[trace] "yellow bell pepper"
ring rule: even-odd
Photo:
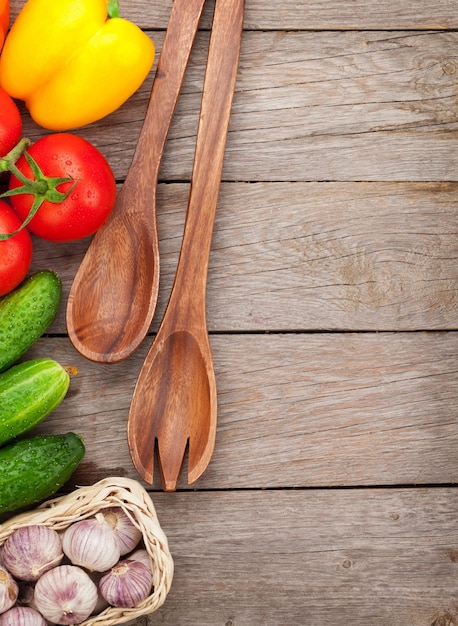
[[[121,106],[143,83],[154,62],[155,50],[153,42],[137,25],[118,16],[118,1],[98,0],[28,0],[14,22],[6,39],[0,58],[0,85],[11,97],[24,100],[35,122],[47,129],[63,131],[89,124],[106,116]]]

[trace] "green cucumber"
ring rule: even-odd
[[[4,371],[19,359],[44,333],[50,325],[57,313],[61,299],[62,287],[60,278],[56,273],[50,270],[41,270],[24,280],[17,288],[0,299],[0,372]]]
[[[47,358],[37,358],[13,366],[0,375],[0,446],[30,430],[46,417],[62,402],[69,388],[70,377],[67,370],[54,360]]]
[[[0,513],[9,512],[40,502],[56,492],[67,482],[81,461],[85,453],[85,449],[82,439],[74,433],[70,432],[65,434],[43,435],[18,440],[0,449]]]

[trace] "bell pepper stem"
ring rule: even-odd
[[[108,4],[107,5],[107,10],[109,18],[118,18],[119,16],[119,1],[117,0],[109,0]]]

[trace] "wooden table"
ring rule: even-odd
[[[210,262],[207,310],[218,387],[219,411],[216,448],[210,465],[200,480],[190,487],[182,480],[176,493],[162,493],[160,483],[150,487],[161,523],[168,536],[176,570],[169,598],[157,613],[134,622],[138,626],[342,626],[448,626],[458,621],[458,477],[457,342],[458,3],[454,0],[282,0],[247,0],[244,38]],[[36,432],[76,431],[84,437],[88,451],[70,486],[92,483],[107,476],[137,477],[128,452],[125,433],[128,410],[136,378],[166,305],[181,240],[211,16],[211,2],[206,10],[168,142],[160,177],[158,215],[162,261],[160,300],[150,335],[135,355],[119,365],[89,363],[74,350],[66,334],[64,315],[69,286],[89,241],[56,245],[36,240],[33,269],[52,268],[63,278],[64,298],[58,319],[27,356],[49,356],[79,369],[66,399]],[[155,71],[125,106],[100,122],[74,132],[92,141],[108,157],[120,185],[130,164]],[[121,0],[121,13],[149,31],[159,54],[173,0]],[[44,134],[24,113],[25,134],[33,140]],[[12,0],[13,17],[24,2]]]

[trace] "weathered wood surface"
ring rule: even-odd
[[[191,488],[223,489],[458,483],[458,396],[457,373],[458,333],[379,333],[325,334],[211,335],[218,391],[218,426],[215,452],[207,470]],[[135,479],[135,472],[129,456],[125,435],[127,415],[136,378],[151,341],[147,339],[134,358],[119,364],[103,366],[89,362],[72,351],[67,338],[42,339],[28,354],[37,356],[48,352],[60,362],[77,367],[79,374],[72,379],[70,391],[65,401],[37,430],[45,432],[70,427],[83,435],[88,451],[76,475],[76,481],[87,483],[120,473]],[[178,486],[187,488],[183,475]]]
[[[259,491],[158,494],[154,500],[176,557],[176,572],[173,586],[166,605],[146,621],[137,620],[137,625],[198,626],[341,626],[348,623],[357,626],[452,626],[458,621],[456,588],[458,503],[456,489],[425,489],[294,491]]]
[[[249,0],[224,172],[210,259],[207,309],[218,388],[219,415],[216,450],[207,471],[191,489],[182,479],[178,493],[163,494],[156,483],[151,491],[175,558],[176,572],[170,596],[160,611],[131,625],[270,626],[451,626],[458,623],[457,568],[458,399],[457,266],[458,151],[456,86],[458,6],[456,1],[294,0],[275,1]],[[49,267],[57,270],[64,282],[63,307],[48,334],[26,356],[49,356],[78,367],[68,397],[36,432],[81,431],[88,453],[70,485],[88,483],[109,475],[136,476],[127,449],[125,430],[130,397],[152,336],[124,363],[104,367],[84,360],[71,347],[64,324],[65,298],[88,241],[53,245],[35,240],[34,269]],[[163,314],[174,273],[184,220],[212,5],[206,9],[168,143],[161,172],[158,215],[162,265],[160,297],[152,334]],[[108,158],[121,185],[131,161],[155,71],[126,105],[103,121],[77,131],[97,145]],[[160,51],[172,1],[121,0],[122,13],[148,30]],[[43,134],[25,115],[24,133],[34,139]],[[12,0],[13,18],[23,1]]]
[[[375,0],[342,0],[338,2],[330,2],[326,0],[272,0],[266,4],[265,0],[248,0],[246,8],[245,28],[255,30],[305,30],[356,29],[361,30],[374,29],[452,29],[458,26],[457,6],[455,0],[436,0],[429,2],[425,0],[386,0],[382,2]],[[173,1],[152,2],[148,0],[121,0],[120,4],[122,17],[133,20],[144,29],[162,29],[166,28]],[[209,0],[202,21],[207,28],[210,24],[214,0]],[[19,0],[11,0],[13,17],[24,3]]]
[[[458,185],[454,183],[413,184],[347,183],[224,183],[221,190],[211,251],[207,299],[208,321],[211,331],[376,330],[454,329],[458,327],[458,244],[456,236]],[[153,329],[162,317],[173,279],[180,245],[189,184],[160,184],[158,198],[158,216],[162,265],[160,296]],[[66,296],[73,276],[87,246],[87,241],[68,244],[52,244],[37,241],[34,265],[37,270],[47,264],[63,275]],[[65,332],[63,309],[53,328],[54,332]]]
[[[456,91],[458,32],[247,32],[244,36],[223,176],[225,180],[248,181],[458,181],[458,152]],[[208,37],[208,33],[200,33],[170,133],[161,170],[161,180],[189,180],[191,171]],[[131,160],[145,111],[152,80],[151,76],[128,104],[102,121],[78,132],[92,141],[108,156],[118,179],[124,178]],[[35,125],[25,123],[25,134],[33,139],[43,133]],[[159,53],[163,33],[153,34]]]

